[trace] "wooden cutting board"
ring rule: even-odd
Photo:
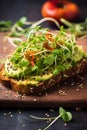
[[[31,96],[21,95],[17,93],[10,89],[12,88],[7,88],[1,84],[0,85],[0,106],[15,107],[57,107],[61,106],[66,107],[87,107],[87,70],[84,70],[84,72],[71,79],[66,82],[66,81],[59,84],[58,84],[51,89],[53,90],[48,91],[48,92],[41,96],[37,96],[29,95]],[[4,33],[0,33],[0,59],[2,59],[7,56],[6,55],[11,53],[14,49],[14,47],[4,39],[5,34]],[[83,46],[84,50],[87,52],[87,38],[83,38],[85,39],[78,39],[77,42],[78,44]]]

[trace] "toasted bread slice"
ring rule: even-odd
[[[40,94],[48,89],[52,88],[52,87],[60,82],[68,79],[75,76],[85,70],[87,66],[87,58],[82,59],[78,64],[77,64],[68,70],[65,71],[60,73],[61,74],[55,75],[57,76],[53,76],[49,79],[44,81],[37,82],[37,84],[33,82],[33,84],[29,84],[31,83],[28,84],[29,81],[28,79],[26,80],[21,80],[10,78],[8,78],[5,74],[4,66],[3,65],[0,71],[0,80],[2,83],[3,84],[8,87],[10,87],[15,91],[21,94],[25,94],[29,95],[32,94],[37,95],[35,94]]]
[[[81,47],[76,44],[75,40],[72,36],[62,32],[56,32],[58,33],[52,32],[41,29],[42,30],[34,30],[30,31],[27,41],[23,42],[7,59],[5,62],[5,63],[0,70],[0,80],[5,86],[10,87],[15,91],[21,94],[28,94],[26,95],[35,94],[33,95],[38,94],[40,95],[41,93],[46,92],[46,90],[51,88],[55,85],[62,81],[66,80],[80,73],[86,68],[87,64],[87,54]]]

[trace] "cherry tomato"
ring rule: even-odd
[[[78,6],[74,3],[67,0],[49,0],[51,1],[46,1],[43,5],[41,11],[43,17],[49,17],[54,18],[59,21],[61,19],[59,18],[64,18],[71,21],[71,20],[75,19],[78,15],[79,14],[79,10]]]

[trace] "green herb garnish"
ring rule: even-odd
[[[60,118],[62,118],[64,122],[67,122],[72,120],[72,114],[61,107],[59,107],[59,115],[55,117],[44,118],[38,117],[31,115],[30,117],[35,119],[42,120],[52,120],[52,121],[48,126],[43,129],[44,130],[46,130],[50,127]]]
[[[6,31],[10,31],[10,30],[12,26],[12,22],[10,21],[0,21],[0,31],[5,32]]]
[[[80,37],[86,35],[87,35],[87,18],[84,19],[86,20],[80,23],[73,23],[66,20],[62,18],[61,21],[63,24],[67,26],[66,32],[67,31],[68,31],[75,35],[77,36],[75,37]]]
[[[44,18],[38,21],[32,22],[33,21],[28,21],[27,17],[23,16],[25,17],[22,17],[14,23],[11,21],[0,21],[0,30],[1,32],[8,31],[9,31],[8,35],[11,37],[12,35],[12,37],[27,36],[27,35],[31,29],[31,28],[35,28],[36,27],[42,23],[46,21],[53,21],[59,29],[60,24],[59,26],[59,24],[55,19],[51,18]]]

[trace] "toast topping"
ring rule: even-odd
[[[37,85],[37,81],[42,81],[47,80],[53,76],[59,74],[59,73],[69,69],[75,65],[87,56],[83,50],[77,46],[74,36],[66,33],[61,29],[61,30],[58,34],[52,31],[50,31],[47,29],[43,29],[39,27],[40,28],[34,28],[31,30],[30,30],[27,41],[23,42],[20,46],[18,46],[14,53],[9,57],[5,63],[5,72],[8,77],[12,77],[13,78],[26,80],[27,79],[32,80],[30,81],[34,80],[34,84],[36,83]],[[29,84],[33,83],[28,81]]]

